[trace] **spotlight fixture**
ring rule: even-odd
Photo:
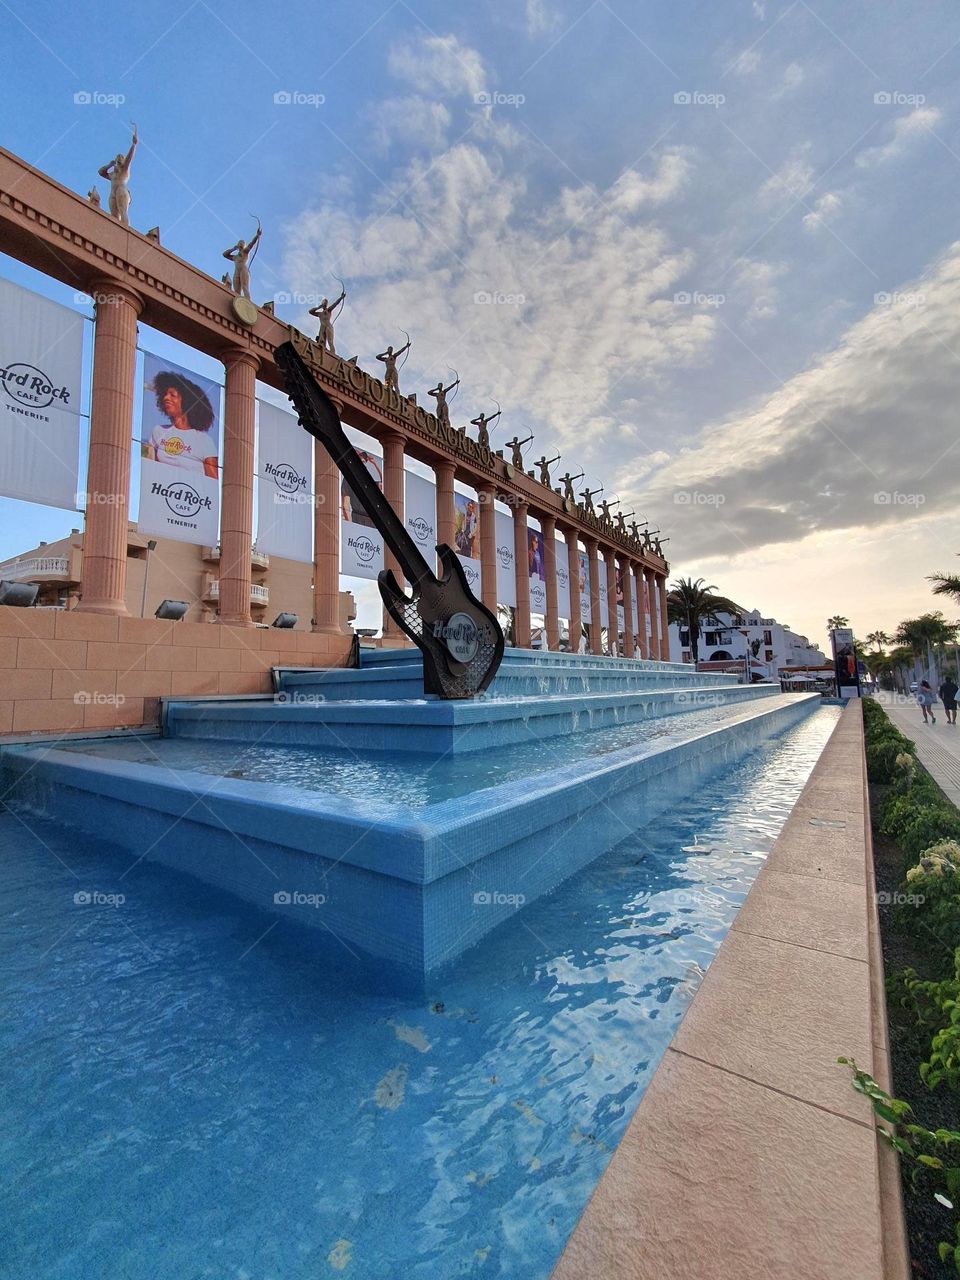
[[[19,607],[30,607],[35,604],[39,591],[39,584],[21,583],[5,580],[0,580],[0,605]]]
[[[154,614],[157,619],[174,621],[181,620],[188,610],[189,606],[187,602],[169,599],[165,599],[161,603]]]
[[[281,611],[271,625],[273,628],[284,629],[291,629],[296,626],[298,619],[298,615]]]

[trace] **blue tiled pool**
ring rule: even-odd
[[[623,842],[496,929],[453,965],[434,973],[425,998],[391,990],[385,967],[360,966],[346,948],[174,873],[28,814],[0,814],[0,851],[4,857],[0,943],[6,975],[0,1017],[0,1078],[5,1276],[38,1280],[293,1280],[340,1275],[371,1280],[494,1276],[525,1280],[547,1278],[699,981],[840,714],[831,707],[816,712],[706,783],[689,801]]]

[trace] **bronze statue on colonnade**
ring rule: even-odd
[[[319,326],[317,336],[315,340],[323,349],[334,355],[336,354],[334,342],[334,329],[333,320],[338,309],[343,305],[346,294],[345,287],[341,284],[341,293],[331,304],[325,296],[319,305],[311,309],[308,314],[319,319]]]
[[[540,472],[540,483],[546,487],[552,489],[552,483],[549,471],[549,467],[554,463],[560,460],[561,455],[555,455],[552,459],[547,459],[545,453],[536,463]]]
[[[576,503],[576,495],[573,486],[575,482],[583,477],[585,473],[581,472],[574,476],[569,472],[560,478],[564,486],[564,498],[572,503]]]
[[[398,369],[397,360],[410,350],[411,343],[408,335],[406,344],[395,351],[391,343],[385,351],[377,355],[377,359],[385,364],[385,370],[383,382],[387,389],[399,392]]]
[[[512,451],[512,456],[511,460],[513,467],[521,471],[525,469],[521,450],[523,446],[531,442],[534,437],[532,433],[522,440],[518,436],[512,440],[507,442]]]
[[[457,388],[460,382],[459,376],[456,376],[455,380],[444,388],[442,377],[436,387],[428,390],[428,395],[435,398],[437,402],[435,415],[440,423],[445,426],[450,425],[449,407],[447,401],[447,394]]]
[[[236,244],[224,251],[222,256],[233,263],[232,289],[237,296],[252,301],[250,289],[250,268],[262,236],[262,227],[258,219],[258,227],[254,236],[249,242],[239,239]]]
[[[131,198],[128,184],[131,167],[138,142],[138,135],[136,125],[134,125],[131,145],[125,157],[120,153],[112,160],[98,170],[100,176],[110,181],[109,211],[112,216],[116,218],[122,225],[129,226],[129,209]],[[96,204],[99,208],[100,203],[98,194]]]
[[[481,412],[477,417],[471,420],[471,425],[477,426],[478,430],[477,442],[481,448],[490,448],[490,440],[489,429],[490,425],[498,420],[502,411],[498,404],[498,409],[496,413],[488,416]]]

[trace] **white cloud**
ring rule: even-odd
[[[791,62],[784,71],[782,80],[775,97],[779,98],[795,91],[804,82],[805,74],[802,66],[796,62]]]
[[[732,69],[736,74],[743,76],[749,75],[755,72],[761,64],[761,56],[758,50],[754,48],[749,48],[739,55],[733,64]]]
[[[758,200],[768,207],[786,202],[792,202],[802,198],[808,191],[814,178],[814,171],[809,159],[810,143],[805,143],[795,149],[777,172],[771,175],[761,186],[758,193]]]
[[[785,264],[763,260],[742,259],[737,265],[734,275],[735,285],[747,299],[748,305],[746,319],[751,322],[764,321],[770,319],[778,313],[778,290],[774,282],[786,272]]]
[[[652,176],[646,177],[632,169],[626,170],[610,188],[610,204],[621,213],[632,213],[649,204],[654,205],[663,203],[678,194],[685,185],[690,171],[689,156],[680,149],[675,148],[667,151],[662,155]]]
[[[891,140],[884,145],[865,149],[856,157],[856,164],[860,167],[868,167],[875,166],[896,158],[905,152],[913,139],[923,136],[926,131],[931,129],[941,120],[942,112],[938,108],[927,106],[918,106],[905,115],[897,118],[893,123]]]
[[[407,82],[420,93],[432,91],[451,97],[462,96],[471,97],[488,89],[488,77],[481,56],[475,49],[464,45],[452,34],[423,36],[398,45],[391,50],[388,57],[388,70],[396,77]]]
[[[815,534],[844,529],[885,529],[891,537],[904,521],[921,517],[948,543],[953,538],[940,517],[954,514],[960,491],[960,445],[955,408],[960,326],[960,246],[958,242],[916,283],[888,296],[848,330],[838,347],[748,411],[704,428],[695,442],[642,484],[644,499],[665,523],[677,490],[724,495],[722,504],[685,507],[671,550],[685,558],[736,555],[776,543],[785,548]],[[633,499],[632,476],[620,474],[619,491]],[[789,552],[784,548],[782,564],[788,570]]]
[[[525,9],[526,26],[528,35],[533,38],[552,33],[558,30],[563,20],[562,15],[550,7],[546,0],[526,0]]]
[[[391,98],[380,103],[373,114],[372,137],[375,146],[383,152],[396,142],[414,149],[435,151],[442,148],[447,140],[447,133],[451,120],[451,113],[443,103],[426,99],[416,94],[403,97]]]
[[[810,212],[803,217],[802,222],[805,229],[812,233],[821,229],[838,214],[843,205],[843,198],[838,192],[827,192],[815,202]]]

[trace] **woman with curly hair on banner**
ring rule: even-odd
[[[179,374],[165,371],[157,374],[153,381],[157,408],[169,419],[166,424],[156,426],[143,446],[144,456],[158,462],[200,472],[213,479],[218,479],[218,463],[216,447],[209,433],[216,416],[206,392],[197,384]]]

